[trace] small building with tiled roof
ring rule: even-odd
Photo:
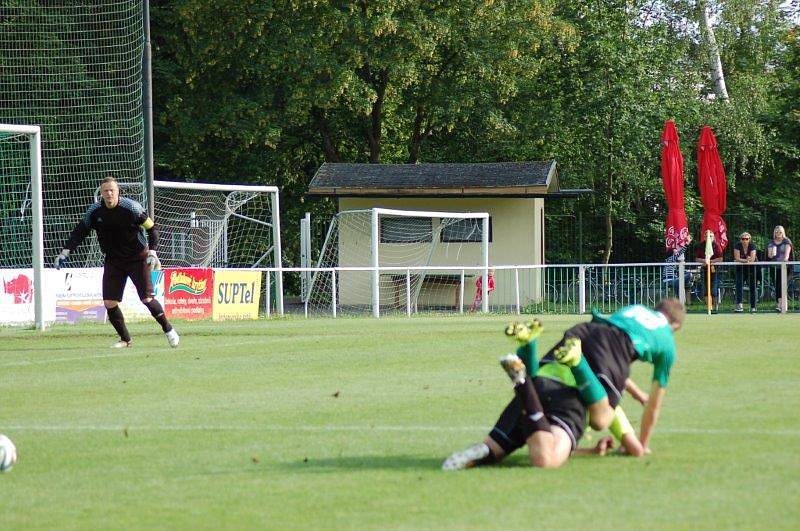
[[[368,164],[326,163],[321,166],[309,184],[308,196],[336,198],[339,212],[379,207],[393,209],[448,212],[486,212],[490,215],[489,248],[490,263],[496,265],[543,264],[545,257],[544,226],[544,202],[547,197],[575,196],[576,191],[560,190],[555,160],[531,162],[393,164]],[[460,244],[457,255],[460,264],[480,265],[480,239],[474,242]],[[432,265],[451,265],[457,253],[438,248],[431,261]],[[512,290],[503,290],[500,285],[490,299],[493,304],[508,302],[499,300],[514,296]],[[509,281],[498,273],[498,283]]]
[[[500,197],[541,198],[559,191],[556,162],[552,160],[543,162],[459,163],[394,164],[364,164],[326,163],[321,166],[310,183],[308,194],[316,196],[357,197],[445,197],[449,198],[470,197]]]

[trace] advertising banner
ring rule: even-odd
[[[164,272],[164,291],[165,311],[168,318],[195,319],[202,319],[212,317],[213,272],[212,268],[166,268]]]
[[[0,324],[12,324],[31,323],[35,321],[33,268],[28,268],[22,269],[0,269]],[[48,275],[49,271],[45,270],[43,274],[43,293],[44,297],[43,304],[43,320],[51,323],[55,318],[55,298],[51,288],[54,279]]]
[[[61,323],[75,323],[81,321],[87,321],[106,322],[106,311],[103,304],[102,295],[102,268],[63,268],[59,270],[50,270],[56,279],[55,288],[55,321]]]
[[[120,304],[120,308],[125,316],[126,320],[137,320],[150,319],[151,315],[148,309],[140,300],[134,284],[128,279],[123,295],[123,299]],[[154,290],[154,298],[160,302],[163,308],[165,302],[164,297],[164,271],[151,271],[151,277]]]
[[[261,288],[261,271],[251,271],[214,269],[214,295],[212,316],[214,320],[235,320],[258,319]]]

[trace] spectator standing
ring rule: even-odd
[[[743,286],[746,281],[749,291],[750,312],[754,314],[757,310],[757,294],[756,290],[757,272],[757,267],[752,264],[758,260],[758,251],[751,239],[751,235],[747,232],[743,232],[740,236],[740,241],[735,244],[733,253],[734,255],[734,260],[737,264],[735,267],[735,300],[736,305],[734,311],[739,313],[743,312]]]
[[[792,242],[786,235],[785,229],[782,225],[778,225],[774,228],[772,240],[767,244],[767,260],[775,262],[786,262],[791,260],[793,248]],[[778,312],[787,312],[787,301],[781,298],[782,290],[782,280],[781,267],[775,267],[775,293],[777,305],[775,309]]]

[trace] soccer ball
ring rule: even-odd
[[[14,444],[7,436],[0,434],[0,472],[4,472],[9,470],[17,463],[17,451]]]

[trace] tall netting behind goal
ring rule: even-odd
[[[388,312],[445,311],[461,311],[472,304],[475,280],[488,266],[488,217],[486,213],[429,212],[380,209],[341,211],[331,221],[316,269],[304,283],[303,300],[308,313],[360,314],[371,311],[375,315]]]
[[[0,123],[41,125],[43,163],[45,256],[55,256],[93,199],[98,182],[109,173],[115,175],[129,197],[145,204],[144,185],[143,128],[141,96],[143,37],[142,0],[106,0],[55,2],[20,1],[4,2],[0,12]],[[101,258],[94,236],[69,257],[72,265],[99,265]],[[22,258],[29,243],[3,237],[4,251]]]

